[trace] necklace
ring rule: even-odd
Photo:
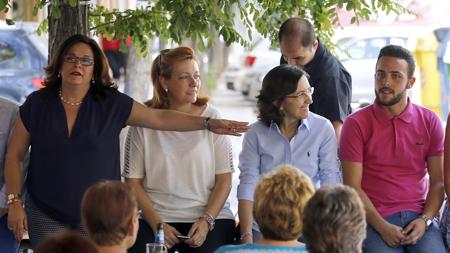
[[[76,102],[72,102],[65,100],[63,96],[62,97],[62,92],[60,88],[59,93],[59,95],[62,102],[71,106],[79,106],[81,105],[83,101]]]

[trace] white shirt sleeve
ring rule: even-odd
[[[124,156],[124,163],[123,172],[122,176],[126,178],[144,178],[145,174],[145,170],[144,155],[145,154],[144,137],[143,129],[139,127],[130,127],[126,138]]]
[[[231,141],[229,137],[224,135],[215,135],[214,138],[214,146],[215,168],[215,174],[232,173],[234,172],[233,157],[232,146]]]

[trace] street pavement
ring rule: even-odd
[[[217,108],[224,118],[233,120],[244,121],[251,123],[256,121],[255,107],[256,105],[254,101],[249,101],[244,99],[240,92],[228,90],[226,89],[225,85],[221,85],[211,94],[210,103]],[[232,189],[229,198],[231,209],[237,217],[237,211],[238,203],[236,195],[237,187],[239,183],[239,177],[238,160],[242,145],[243,136],[239,137],[231,136],[233,152],[233,160],[235,171],[233,174]]]

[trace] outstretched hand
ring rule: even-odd
[[[210,126],[209,130],[213,132],[213,133],[225,135],[241,136],[242,135],[240,134],[245,132],[250,128],[248,124],[250,123],[246,122],[242,122],[229,120],[221,119],[210,119],[209,122],[209,126]]]

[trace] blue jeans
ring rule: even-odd
[[[443,239],[436,220],[434,220],[433,223],[425,233],[421,239],[419,239],[415,245],[405,245],[393,248],[388,246],[378,232],[370,225],[367,226],[367,236],[363,245],[363,252],[366,253],[412,253],[444,253],[446,252]],[[412,221],[420,217],[422,214],[410,211],[402,211],[384,218],[386,221],[397,226],[404,228]]]
[[[0,252],[5,253],[17,253],[18,251],[19,244],[16,242],[14,234],[8,229],[7,222],[7,214],[5,214],[0,220]]]

